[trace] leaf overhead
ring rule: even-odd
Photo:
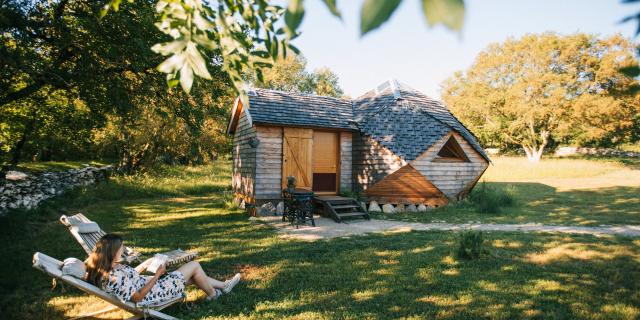
[[[303,0],[291,0],[286,10],[284,18],[286,26],[286,30],[289,38],[294,39],[297,35],[297,29],[301,23],[304,16],[304,11]]]
[[[372,30],[376,29],[389,19],[393,13],[397,8],[402,0],[365,0],[365,1],[361,9],[361,23],[360,27],[361,35],[364,35]]]
[[[434,26],[438,24],[443,24],[448,28],[456,31],[460,31],[464,22],[465,8],[463,0],[422,0],[423,12],[429,26]]]
[[[341,18],[341,14],[339,10],[337,8],[336,0],[323,0],[326,6],[333,15],[339,18]]]
[[[622,73],[629,77],[636,77],[640,76],[640,67],[638,66],[627,66],[629,67],[624,67],[619,69]]]

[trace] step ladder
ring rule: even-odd
[[[320,209],[323,216],[330,217],[335,221],[339,223],[343,222],[344,219],[359,218],[363,218],[369,221],[370,217],[365,207],[363,207],[359,202],[352,198],[337,196],[315,196],[314,200],[316,207]]]

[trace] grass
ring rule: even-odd
[[[640,159],[616,159],[599,157],[556,159],[543,159],[539,164],[531,164],[525,158],[515,157],[496,157],[481,180],[490,188],[500,193],[512,195],[513,205],[501,209],[499,214],[487,214],[477,207],[467,205],[463,203],[445,206],[424,214],[406,213],[389,215],[385,214],[373,214],[377,218],[382,218],[424,222],[447,222],[462,223],[473,222],[496,223],[540,223],[544,224],[593,226],[602,225],[640,225]],[[481,188],[476,188],[473,192],[478,193]]]
[[[65,228],[56,221],[60,214],[83,212],[98,222],[104,229],[122,234],[129,245],[147,254],[178,247],[197,250],[204,268],[214,277],[225,278],[242,271],[245,280],[230,294],[215,302],[205,302],[203,293],[190,288],[187,302],[167,309],[168,314],[187,319],[346,319],[432,318],[445,319],[510,318],[632,319],[640,316],[640,239],[545,234],[483,233],[489,253],[474,261],[460,260],[455,256],[459,235],[449,232],[420,232],[380,234],[311,242],[279,238],[274,230],[262,224],[251,221],[247,215],[228,204],[229,162],[219,162],[212,165],[199,167],[162,167],[150,173],[127,178],[118,177],[94,187],[79,189],[47,204],[37,211],[16,213],[0,219],[0,234],[3,262],[0,266],[0,314],[7,319],[61,319],[104,307],[98,299],[88,297],[74,288],[58,286],[52,290],[50,278],[30,266],[31,254],[40,251],[58,258],[84,257],[84,253]],[[107,317],[120,318],[126,314],[113,312]]]
[[[108,164],[107,162],[99,161],[48,161],[46,162],[23,162],[19,163],[16,169],[19,171],[35,173],[47,171],[62,171],[72,169],[76,169],[84,167],[85,163],[91,166],[103,166]]]

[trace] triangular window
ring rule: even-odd
[[[444,162],[469,162],[469,160],[465,153],[461,147],[453,136],[451,136],[444,145],[441,149],[436,156],[433,161]]]

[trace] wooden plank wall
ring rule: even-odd
[[[251,126],[245,113],[246,112],[242,112],[233,139],[233,146],[232,155],[233,159],[232,180],[232,188],[235,193],[240,195],[244,199],[248,200],[252,202],[254,197],[254,181],[256,170],[256,148],[252,148],[248,143],[249,139],[256,137],[256,129]]]
[[[353,133],[353,137],[352,141],[353,145],[352,151],[353,167],[353,189],[357,192],[364,192],[371,186],[402,167],[407,163],[394,154],[389,150],[379,144],[370,137],[359,133]]]
[[[456,198],[459,193],[471,187],[478,177],[488,167],[488,162],[467,143],[466,140],[457,133],[453,131],[440,140],[418,158],[411,162],[411,165],[420,172],[449,198]],[[432,162],[443,145],[444,145],[451,135],[453,135],[471,162]]]
[[[444,194],[431,183],[418,171],[410,165],[406,165],[369,188],[365,193],[368,200],[375,200],[381,203],[412,204],[427,204],[431,206],[440,206],[446,204],[447,200]]]
[[[256,184],[255,182],[256,200],[261,203],[265,202],[259,200],[273,200],[281,198],[281,188],[283,148],[283,131],[282,127],[278,127],[256,126],[257,136],[260,142],[257,148]]]
[[[352,132],[341,132],[340,135],[340,190],[337,191],[352,191],[352,177],[353,173],[352,166],[353,163],[352,158]]]

